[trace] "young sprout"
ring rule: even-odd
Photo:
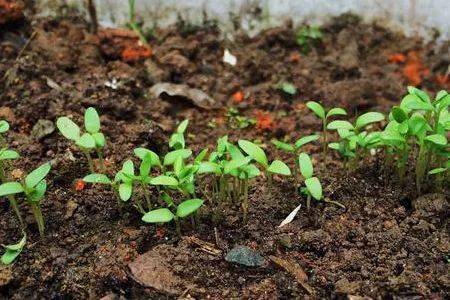
[[[1,245],[6,249],[5,253],[1,256],[0,260],[3,265],[8,265],[14,262],[14,261],[19,255],[22,251],[26,243],[26,234],[27,233],[23,232],[23,236],[21,240],[16,244],[10,245]]]
[[[379,137],[379,133],[375,134],[368,134],[363,130],[369,125],[384,120],[384,115],[378,112],[369,112],[362,115],[357,118],[354,125],[347,121],[343,120],[336,120],[327,124],[326,128],[329,130],[337,130],[340,137],[340,143],[330,143],[329,147],[339,152],[346,159],[345,163],[347,163],[348,158],[352,158],[352,167],[353,169],[359,160],[360,152],[357,147],[362,145],[364,150],[370,149],[378,144],[380,140]]]
[[[250,118],[243,116],[240,115],[238,110],[234,107],[230,107],[227,112],[226,116],[228,120],[228,125],[230,128],[237,129],[243,129],[256,124],[257,122],[254,118]]]
[[[239,147],[248,155],[253,159],[264,169],[270,186],[272,182],[272,175],[277,174],[286,176],[290,176],[291,172],[289,168],[285,163],[280,160],[274,160],[270,165],[267,157],[263,149],[257,145],[249,141],[245,140],[239,140],[238,143]]]
[[[72,141],[79,147],[86,157],[89,165],[89,169],[91,173],[95,173],[94,166],[90,152],[94,149],[96,151],[101,165],[102,172],[106,172],[105,167],[102,150],[105,145],[105,137],[100,131],[100,120],[97,112],[94,108],[90,107],[85,111],[84,122],[85,128],[87,132],[82,134],[78,125],[73,122],[69,117],[62,117],[58,118],[56,123],[59,130],[63,136]]]
[[[180,219],[184,218],[197,212],[200,208],[203,205],[204,201],[200,199],[193,199],[185,200],[178,205],[176,205],[170,197],[166,198],[170,204],[168,208],[161,208],[149,211],[143,215],[142,220],[147,223],[168,223],[174,220],[176,224],[176,229],[179,236],[181,236]]]
[[[285,94],[290,96],[294,96],[297,92],[297,88],[292,83],[286,82],[280,82],[278,85],[278,89],[282,91]]]
[[[330,117],[340,115],[347,115],[346,111],[344,109],[340,108],[333,108],[328,111],[326,111],[324,107],[320,104],[318,102],[312,101],[307,101],[306,106],[312,111],[313,111],[316,116],[320,118],[322,122],[323,134],[323,159],[326,163],[327,155],[328,141],[327,128],[328,122]]]
[[[0,196],[5,196],[17,194],[24,193],[27,204],[30,205],[37,223],[40,235],[43,236],[45,228],[44,223],[44,219],[42,213],[41,206],[41,202],[44,197],[47,188],[47,184],[45,178],[51,169],[51,165],[48,163],[46,163],[29,173],[21,183],[17,182],[7,182],[0,185]]]
[[[323,35],[319,26],[315,26],[311,25],[312,26],[303,26],[299,28],[296,35],[296,39],[297,43],[300,47],[302,52],[306,54],[310,51],[311,47],[314,43],[316,43],[321,40]]]
[[[139,37],[140,41],[144,44],[148,44],[148,42],[142,31],[142,29],[136,20],[135,9],[135,0],[128,0],[129,8],[129,20],[128,25]]]
[[[20,158],[20,155],[16,151],[8,149],[7,146],[6,141],[2,135],[2,134],[7,132],[9,129],[9,124],[5,121],[0,121],[0,141],[1,145],[0,154],[0,183],[4,183],[8,181],[7,173],[7,169],[9,161]],[[11,206],[13,209],[17,217],[22,228],[24,227],[24,223],[16,200],[14,195],[8,195],[7,197]]]
[[[169,143],[169,147],[176,150],[185,148],[185,143],[184,132],[185,132],[189,122],[189,120],[185,120],[179,124],[176,130],[176,132],[171,135]]]
[[[307,198],[307,208],[310,208],[311,197],[319,201],[322,199],[322,186],[319,179],[313,176],[314,172],[312,162],[308,154],[304,153],[300,153],[298,160],[298,164],[302,175],[304,179],[305,186],[301,190],[302,193],[306,194]]]

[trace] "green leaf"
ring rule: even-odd
[[[209,150],[209,149],[206,148],[201,151],[200,152],[195,158],[194,160],[197,164],[198,163],[202,162],[205,158]]]
[[[344,120],[336,120],[331,122],[327,125],[327,129],[332,130],[343,129],[350,130],[354,130],[354,129],[353,125],[349,122]]]
[[[295,150],[294,146],[290,144],[279,141],[279,140],[274,139],[271,141],[273,145],[274,144],[277,149],[280,149],[289,152],[294,152]]]
[[[100,120],[99,116],[97,112],[94,107],[90,107],[86,110],[84,118],[84,119],[86,131],[92,134],[99,132],[100,128]]]
[[[144,215],[141,220],[147,223],[167,223],[171,221],[172,221],[175,216],[174,215],[169,209],[165,208],[161,208],[159,209],[153,210],[144,214]]]
[[[274,160],[268,168],[267,171],[272,173],[288,176],[292,175],[291,174],[291,172],[288,166],[283,162],[279,160]]]
[[[119,195],[121,200],[123,201],[127,201],[131,198],[132,194],[132,187],[133,189],[132,183],[128,182],[127,182],[119,185]]]
[[[0,134],[3,133],[4,133],[8,131],[10,127],[8,122],[4,120],[1,120],[0,123]]]
[[[26,243],[26,236],[25,233],[22,239],[16,244],[3,246],[6,250],[6,252],[1,256],[0,260],[2,264],[7,265],[11,264],[18,256],[22,251]]]
[[[232,160],[239,159],[241,159],[245,157],[239,149],[238,147],[230,143],[227,144],[227,149],[230,155]]]
[[[381,121],[385,119],[385,117],[382,113],[376,112],[368,112],[358,117],[355,124],[356,129],[364,128],[366,126],[372,123]]]
[[[176,132],[182,134],[184,133],[189,123],[189,120],[187,119],[183,121],[178,125]]]
[[[251,158],[249,157],[244,157],[242,158],[234,159],[226,163],[224,168],[224,172],[227,174],[228,174],[234,170],[235,170],[247,164],[251,161]]]
[[[328,144],[328,147],[334,150],[340,150],[340,144],[335,142]]]
[[[186,200],[181,203],[178,205],[176,215],[181,218],[183,218],[195,212],[196,211],[203,205],[204,201],[200,199],[189,199],[191,200]]]
[[[313,174],[313,166],[309,155],[305,153],[300,153],[298,160],[300,171],[304,178],[310,178]]]
[[[46,180],[43,180],[39,182],[34,189],[31,194],[28,195],[28,199],[33,202],[37,202],[37,203],[44,198],[47,189],[47,185]]]
[[[416,113],[412,115],[408,121],[408,126],[410,130],[410,134],[413,135],[419,135],[423,133],[423,132],[430,131],[431,129],[424,117],[420,114]]]
[[[33,188],[41,181],[46,177],[49,172],[51,168],[51,167],[50,163],[45,163],[34,170],[29,174],[25,177],[25,186],[29,189]]]
[[[391,109],[392,116],[397,123],[402,123],[406,120],[408,119],[408,115],[401,107],[395,106]]]
[[[432,175],[435,174],[441,173],[447,171],[447,168],[445,168],[439,167],[441,168],[436,168],[429,171],[428,174]]]
[[[172,165],[179,156],[180,156],[184,159],[185,159],[189,158],[192,154],[192,150],[188,149],[178,149],[180,150],[175,150],[170,152],[165,155],[164,160],[164,165]]]
[[[425,137],[425,141],[426,140],[440,146],[444,146],[447,145],[447,140],[445,136],[438,134],[432,134],[434,135],[429,135]]]
[[[80,138],[75,141],[76,145],[82,148],[87,149],[91,149],[95,148],[96,144],[96,143],[92,135],[88,133],[84,133]]]
[[[175,133],[171,135],[169,142],[169,147],[175,149],[181,149],[185,148],[185,142],[184,135],[181,133]]]
[[[0,196],[3,196],[15,194],[24,192],[24,190],[21,184],[17,182],[7,182],[0,185]]]
[[[105,137],[103,133],[97,132],[98,133],[93,133],[92,136],[94,138],[96,147],[99,148],[103,148],[105,145],[106,141]]]
[[[344,109],[340,108],[332,108],[326,115],[326,117],[327,119],[332,116],[339,115],[347,115],[347,113]]]
[[[62,117],[58,118],[56,123],[57,127],[61,133],[62,135],[68,139],[73,140],[75,141],[79,139],[80,135],[80,128],[70,119],[66,117]]]
[[[311,142],[319,139],[320,137],[320,135],[308,135],[310,136],[306,136],[299,139],[295,142],[295,148],[298,149],[302,147],[302,146]]]
[[[245,173],[246,177],[246,179],[250,179],[256,177],[260,175],[260,170],[253,164],[248,164],[241,167],[242,173]]]
[[[95,174],[90,174],[84,177],[83,180],[84,182],[89,183],[109,184],[111,184],[111,180],[105,175],[103,174],[93,173]]]
[[[144,160],[147,155],[149,155],[151,158],[151,165],[154,166],[161,166],[161,163],[158,155],[154,152],[150,150],[143,148],[138,148],[134,149],[134,154],[142,160]]]
[[[435,102],[439,102],[449,95],[447,91],[443,90],[442,90],[438,92],[435,98]]]
[[[228,136],[226,135],[218,139],[217,144],[217,151],[221,153],[225,152],[227,148],[228,144]]]
[[[16,159],[20,157],[20,156],[16,151],[5,149],[1,150],[0,151],[0,160],[5,160]]]
[[[134,174],[134,165],[133,161],[130,160],[126,160],[123,164],[122,169],[121,171],[125,174],[131,176],[135,175]]]
[[[296,87],[292,84],[291,83],[283,82],[282,84],[281,82],[280,89],[285,93],[291,95],[295,95],[297,91]]]
[[[403,98],[401,102],[400,107],[409,111],[410,110],[423,110],[427,111],[429,110],[433,110],[433,106],[429,103],[421,100],[421,98],[414,94],[408,94]]]
[[[168,176],[164,175],[160,175],[160,176],[155,177],[150,180],[150,184],[154,185],[173,186],[177,186],[178,184],[178,180],[173,177]]]
[[[221,166],[217,164],[212,162],[201,162],[199,166],[198,172],[199,174],[212,173],[220,175],[222,172]]]
[[[318,178],[316,177],[312,177],[305,180],[305,184],[311,196],[317,200],[321,200],[322,198],[322,187],[320,182]]]
[[[318,102],[312,101],[308,101],[306,104],[306,106],[316,114],[320,119],[324,121],[326,117],[325,112],[325,111],[322,105],[321,106]]]
[[[268,160],[266,155],[262,148],[261,148],[257,145],[249,141],[245,140],[240,140],[239,139],[238,144],[243,151],[251,157],[257,162],[264,166],[266,169],[268,166]]]

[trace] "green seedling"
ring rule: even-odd
[[[329,143],[330,148],[338,151],[344,158],[346,165],[350,157],[352,160],[351,168],[354,168],[358,161],[361,154],[358,150],[362,148],[365,151],[374,147],[377,146],[380,140],[379,133],[375,134],[367,134],[364,130],[367,126],[384,120],[384,115],[378,112],[369,112],[362,115],[357,118],[354,125],[345,120],[336,120],[327,124],[326,128],[329,130],[335,130],[338,132],[340,139],[339,143]]]
[[[0,139],[1,147],[5,147],[0,150],[0,183],[4,183],[8,181],[7,170],[9,166],[9,162],[12,160],[18,159],[20,156],[16,151],[8,149],[6,141],[2,134],[6,133],[9,129],[9,124],[5,121],[0,121]],[[11,207],[12,207],[23,229],[24,223],[16,200],[14,195],[8,195],[7,197]]]
[[[291,176],[291,172],[289,168],[285,163],[280,160],[275,160],[269,164],[268,159],[263,149],[257,145],[249,141],[245,140],[239,140],[238,144],[241,149],[261,166],[265,171],[266,176],[269,182],[269,185],[271,185],[272,179],[272,175],[275,174],[287,176]]]
[[[179,124],[176,130],[176,132],[171,135],[169,142],[169,147],[176,150],[185,148],[185,142],[184,133],[189,123],[189,120],[185,120]]]
[[[307,54],[311,49],[312,45],[318,42],[322,39],[323,35],[321,30],[319,26],[303,26],[298,29],[296,36],[296,40],[298,45],[300,46],[302,53]]]
[[[105,166],[102,151],[105,145],[105,137],[100,131],[100,120],[97,112],[94,108],[90,107],[85,111],[84,122],[85,128],[87,132],[81,134],[80,127],[67,117],[61,117],[57,119],[56,125],[63,136],[72,141],[79,147],[86,157],[89,165],[89,169],[91,173],[95,173],[93,161],[90,152],[93,150],[97,151],[103,173],[105,170]]]
[[[139,36],[140,41],[144,44],[148,44],[148,42],[146,38],[143,33],[141,26],[137,23],[136,19],[135,8],[135,0],[128,0],[129,8],[129,21],[127,25],[131,29]]]
[[[304,153],[300,153],[298,157],[298,163],[300,171],[304,179],[305,187],[301,188],[301,192],[307,196],[307,208],[310,208],[311,197],[318,201],[322,199],[323,195],[322,194],[322,186],[319,179],[313,176],[314,172],[312,162],[308,154]]]
[[[23,236],[21,240],[16,244],[10,245],[2,245],[5,249],[5,253],[1,256],[0,260],[3,265],[8,265],[14,262],[19,255],[22,251],[26,243],[26,234],[27,233],[23,232]]]
[[[327,111],[325,109],[322,105],[317,102],[313,101],[307,101],[306,106],[312,111],[313,111],[316,116],[321,119],[322,123],[323,133],[323,160],[326,162],[327,155],[328,141],[327,127],[329,119],[333,116],[343,115],[347,115],[347,113],[344,109],[340,108],[333,108]]]
[[[226,116],[228,119],[228,124],[230,128],[235,129],[243,129],[252,126],[254,126],[257,122],[254,118],[250,118],[243,116],[240,115],[238,110],[232,107],[227,111]]]
[[[176,229],[179,236],[181,236],[180,220],[189,216],[195,213],[200,209],[204,202],[203,200],[199,199],[188,199],[190,200],[185,200],[178,205],[177,205],[172,201],[168,208],[161,208],[149,211],[143,215],[142,220],[147,223],[168,223],[174,220],[176,224]]]
[[[47,184],[45,178],[51,169],[51,165],[49,163],[45,163],[30,173],[24,178],[23,182],[7,182],[0,185],[0,196],[5,196],[19,194],[23,193],[25,197],[27,203],[31,208],[37,223],[40,235],[43,236],[45,229],[44,219],[42,213],[41,206],[41,202],[45,195],[47,188]]]
[[[282,82],[278,84],[278,89],[280,90],[287,95],[292,96],[294,96],[297,92],[297,88],[291,83],[286,82]]]

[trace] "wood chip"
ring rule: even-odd
[[[274,264],[288,272],[292,275],[293,275],[296,280],[304,289],[308,294],[313,295],[314,295],[314,291],[311,286],[307,283],[308,278],[307,275],[301,267],[297,264],[293,262],[286,260],[280,258],[275,256],[269,256],[269,258]]]
[[[214,244],[207,242],[204,241],[193,236],[189,237],[187,237],[186,240],[189,244],[197,246],[201,250],[207,253],[215,256],[219,256],[222,255],[222,251],[216,248]]]

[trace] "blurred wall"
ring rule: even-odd
[[[381,19],[385,23],[392,27],[401,29],[408,35],[418,34],[425,37],[431,36],[433,28],[438,29],[444,39],[450,39],[450,0],[136,0],[136,12],[144,20],[146,26],[163,26],[175,22],[178,15],[194,23],[201,23],[204,13],[209,17],[217,20],[222,28],[227,31],[233,31],[232,20],[240,23],[242,28],[253,34],[266,27],[277,25],[290,18],[296,23],[307,22],[320,24],[330,17],[349,11],[355,12],[367,20]],[[102,25],[109,26],[123,25],[126,21],[128,16],[128,0],[96,0],[99,20]],[[52,7],[62,0],[38,0],[39,6],[45,14],[51,13]],[[64,0],[67,4],[83,8],[83,0]]]

